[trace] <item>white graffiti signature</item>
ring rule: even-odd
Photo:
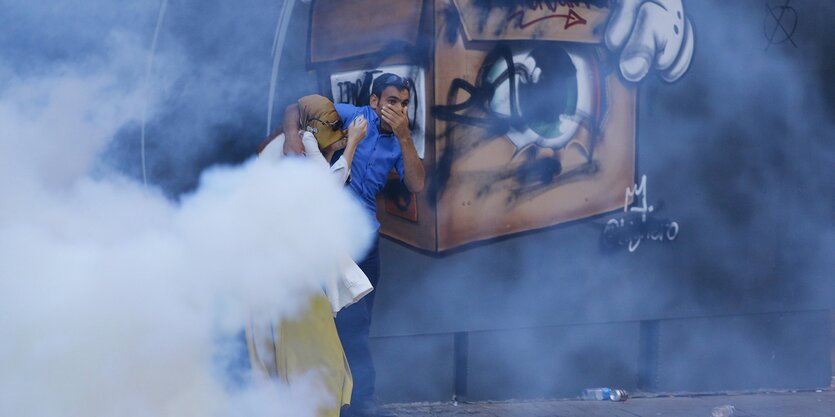
[[[654,205],[649,205],[647,199],[647,177],[643,175],[639,184],[626,188],[624,202],[624,212],[634,214],[625,218],[609,220],[604,231],[604,237],[609,237],[620,244],[627,243],[629,252],[634,252],[644,239],[656,241],[674,241],[679,234],[679,224],[674,221],[661,221],[653,219],[650,215],[655,209]],[[630,207],[630,200],[634,205]]]

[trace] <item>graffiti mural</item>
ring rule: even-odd
[[[433,190],[437,193],[439,247],[446,248],[506,234],[549,226],[616,209],[621,205],[622,190],[632,184],[634,175],[634,88],[624,83],[612,69],[608,55],[594,44],[564,41],[564,34],[582,30],[591,38],[588,22],[604,23],[601,8],[583,9],[558,4],[488,8],[475,2],[456,2],[462,20],[456,41],[437,45],[436,60],[457,56],[456,65],[447,64],[445,72],[436,74],[436,88],[441,91],[432,110],[437,122],[438,166]],[[526,28],[516,25],[520,11],[524,12],[523,23],[554,14],[580,14],[587,23],[567,26],[556,19],[542,19]],[[480,40],[489,48],[471,46],[467,39]],[[538,25],[549,25],[550,31],[543,31]]]
[[[358,30],[350,34],[355,51],[333,45],[330,19],[365,19],[364,15],[333,0],[314,2],[311,50],[321,74],[327,77],[329,91],[336,102],[363,104],[368,97],[368,87],[375,76],[385,70],[415,80],[409,116],[419,153],[428,169],[427,189],[419,195],[405,194],[394,176],[378,205],[382,233],[423,249],[441,251],[486,239],[578,220],[624,208],[624,192],[636,184],[636,93],[641,80],[652,70],[669,83],[687,72],[694,49],[693,32],[680,0],[613,2],[606,0],[431,0],[408,2],[407,12],[392,13],[389,29],[404,53],[390,55],[391,43],[380,43],[379,32]],[[367,8],[393,8],[384,0],[365,0]],[[641,195],[634,193],[627,195],[627,207]]]

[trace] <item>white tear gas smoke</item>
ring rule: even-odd
[[[321,287],[321,280],[333,274],[339,254],[359,255],[371,236],[363,210],[324,173],[302,161],[287,161],[277,166],[254,160],[238,168],[214,169],[202,177],[200,188],[175,205],[156,190],[116,175],[90,177],[97,156],[124,125],[137,123],[142,112],[141,68],[148,55],[147,44],[129,33],[113,31],[106,38],[104,51],[35,71],[0,63],[0,72],[9,82],[0,87],[0,182],[7,196],[0,200],[0,358],[0,415],[86,417],[109,416],[313,416],[326,394],[313,378],[290,387],[275,383],[229,391],[217,369],[217,358],[238,353],[221,351],[216,339],[242,328],[250,310],[288,318]]]
[[[126,124],[117,134],[106,150],[98,168],[115,170],[159,186],[167,196],[175,198],[196,187],[200,171],[214,164],[238,164],[253,154],[264,134],[264,111],[270,87],[272,58],[267,54],[274,41],[276,22],[285,2],[264,0],[243,0],[235,4],[224,0],[184,0],[173,3],[160,1],[144,4],[138,12],[124,13],[125,5],[99,4],[78,4],[81,9],[93,7],[119,10],[95,23],[105,26],[123,25],[132,33],[141,34],[142,46],[152,46],[155,33],[158,37],[150,60],[147,51],[134,69],[142,77],[147,77],[147,94],[157,97],[155,113],[147,115],[146,123]],[[307,31],[289,30],[283,46],[284,56],[277,68],[273,121],[278,120],[287,104],[315,91],[315,77],[298,71],[287,71],[288,66],[303,66]],[[307,5],[298,2],[291,16],[294,22],[307,18]],[[84,29],[66,34],[67,39],[83,38]],[[72,52],[65,54],[75,58],[75,42],[71,41],[64,46]],[[49,32],[59,30],[66,24],[62,21],[50,27]],[[145,164],[141,159],[143,125],[144,134]],[[35,27],[43,18],[38,16],[29,19]],[[38,47],[48,50],[49,41],[36,43]],[[100,45],[95,38],[80,43]],[[79,16],[73,16],[66,21],[82,20]],[[44,60],[55,60],[51,55]]]

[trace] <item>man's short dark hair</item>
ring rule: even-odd
[[[379,99],[382,93],[387,87],[392,86],[396,87],[400,91],[406,90],[411,91],[411,82],[410,80],[391,73],[384,73],[375,79],[372,84],[371,94],[376,96]]]

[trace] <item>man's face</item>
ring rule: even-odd
[[[375,95],[370,96],[370,105],[380,119],[381,126],[381,130],[387,132],[391,132],[392,130],[390,125],[383,120],[382,115],[382,111],[383,107],[388,107],[397,112],[404,113],[405,115],[409,103],[410,95],[408,89],[398,90],[398,88],[394,86],[387,86],[382,92],[379,98]]]

